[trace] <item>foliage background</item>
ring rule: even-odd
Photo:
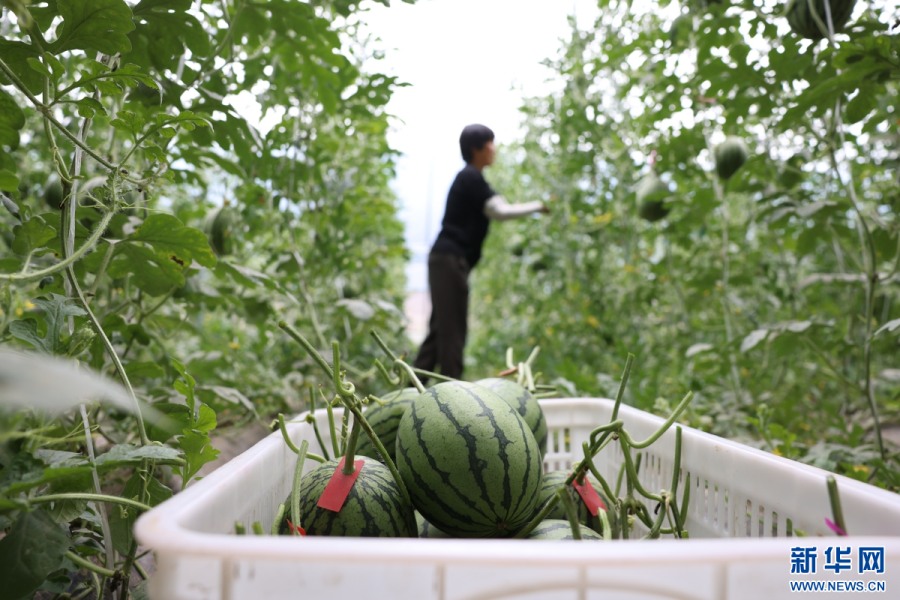
[[[900,76],[900,36],[888,3],[859,3],[850,26],[831,44],[800,39],[789,31],[782,2],[745,2],[667,4],[641,8],[628,2],[600,2],[601,13],[591,29],[577,30],[553,65],[565,82],[564,92],[527,102],[527,135],[491,180],[512,198],[547,201],[554,209],[549,219],[500,224],[504,233],[492,235],[476,277],[471,363],[476,369],[509,347],[541,346],[539,365],[569,393],[612,397],[628,352],[637,356],[627,400],[645,410],[663,411],[690,389],[695,390],[692,424],[803,461],[898,489],[897,450],[882,443],[879,424],[897,423],[900,406],[898,271],[900,265],[897,83]],[[667,218],[650,223],[640,217],[634,188],[652,170],[668,185]],[[728,135],[740,136],[750,148],[750,159],[729,181],[717,178],[710,151]]]

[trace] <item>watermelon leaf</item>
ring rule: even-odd
[[[7,535],[0,542],[0,579],[3,583],[3,598],[21,598],[35,591],[50,574],[61,566],[65,554],[71,543],[68,533],[52,519],[45,510],[36,510],[29,512],[23,512],[15,522]]]

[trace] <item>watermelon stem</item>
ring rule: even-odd
[[[672,413],[656,432],[641,442],[634,442],[624,429],[621,432],[621,438],[630,446],[635,449],[645,449],[661,437],[669,428],[687,407],[693,398],[693,391],[689,391]]]
[[[565,486],[556,491],[557,496],[563,503],[573,536],[574,540],[582,540],[581,530],[576,507]]]
[[[514,356],[512,347],[508,347],[506,351],[506,363],[507,369],[501,372],[498,376],[503,377],[509,375],[516,374],[516,383],[525,388],[531,393],[535,392],[537,387],[535,383],[534,375],[531,366],[536,358],[540,351],[540,346],[535,346],[524,363],[523,362],[515,363]]]
[[[300,519],[300,510],[299,506],[300,500],[300,484],[304,465],[307,454],[308,446],[308,442],[304,439],[301,444],[293,475],[291,497],[291,520],[298,528],[301,524]]]
[[[402,377],[392,375],[383,364],[380,360],[374,358],[374,362],[377,369],[389,386],[400,388],[402,387],[403,381]]]
[[[277,510],[272,524],[270,530],[270,535],[278,535],[283,520],[286,512],[286,504],[281,502]]]
[[[311,424],[317,441],[325,459],[330,460],[326,445],[321,435],[317,420],[314,416],[317,410],[315,395],[315,390],[310,386],[309,391],[310,412],[307,415],[307,422]],[[333,418],[333,414],[329,413],[329,418]]]
[[[532,350],[525,362],[529,367],[533,364],[538,355],[540,351],[540,346],[535,346]]]
[[[618,416],[618,411],[624,395],[624,391],[628,381],[634,360],[634,355],[631,353],[627,353],[626,362],[625,366],[618,390],[617,391],[612,414],[610,421],[615,421]]]
[[[449,376],[414,367],[411,367],[412,369],[417,375],[429,378],[432,378],[440,382],[452,382],[459,381]]]
[[[326,399],[325,405],[328,416],[329,431],[332,445],[333,455],[337,457],[340,453],[339,442],[338,443],[336,428],[334,418],[334,413],[332,403]]]
[[[384,460],[384,464],[388,468],[398,487],[404,502],[408,505],[413,506],[412,501],[407,488],[397,468],[395,463],[385,448],[379,437],[365,418],[358,404],[348,403],[347,407],[354,417],[354,426],[359,425],[369,438],[376,450]],[[410,531],[417,531],[417,527],[414,516],[412,511],[409,511],[411,521],[407,524],[412,526]]]
[[[833,475],[828,475],[826,481],[834,524],[843,532],[843,535],[847,535],[847,529],[843,513],[836,480]]]
[[[583,461],[586,464],[589,471],[602,486],[604,492],[611,501],[615,500],[616,496],[612,492],[606,479],[601,475],[596,467],[593,463],[592,456],[586,455]],[[573,472],[573,480],[575,475]],[[567,482],[569,485],[571,482]]]
[[[654,522],[650,515],[650,513],[645,504],[635,498],[631,498],[627,501],[636,519],[640,520],[649,530],[652,530],[654,526]],[[661,502],[657,505],[661,506]]]
[[[619,519],[622,525],[621,528],[621,539],[625,540],[629,539],[628,514],[628,504],[624,502],[620,504],[620,514]]]
[[[394,353],[386,344],[376,331],[372,330],[370,333],[380,347],[392,361],[392,367],[396,373],[400,376],[401,382],[404,375],[408,377],[413,386],[421,393],[425,393],[425,387],[415,373],[415,369]]]
[[[680,512],[677,502],[677,497],[673,494],[668,495],[667,512],[667,519],[669,526],[667,529],[662,529],[661,533],[671,534],[680,539],[682,529],[680,526],[678,521]]]
[[[617,477],[615,492],[616,496],[618,497],[621,491],[622,482],[625,474],[625,467],[624,463],[620,465],[619,471]]]
[[[671,488],[672,506],[672,512],[674,520],[675,536],[680,537],[684,527],[684,520],[682,516],[682,510],[680,510],[677,501],[677,494],[681,471],[682,443],[682,428],[679,426],[675,428],[675,448],[674,457],[673,476]],[[689,489],[685,489],[685,495],[689,494]]]
[[[278,424],[284,440],[289,449],[296,454],[300,454],[301,449],[296,446],[286,430],[286,423],[283,414],[278,414]],[[326,461],[325,457],[312,453],[308,453],[308,458],[321,463]]]
[[[394,362],[394,369],[400,373],[406,374],[413,386],[421,393],[425,393],[426,389],[412,367],[407,363],[401,359],[396,359]]]
[[[522,363],[520,366],[520,370],[523,374],[524,378],[524,382],[519,384],[527,389],[530,393],[535,391],[535,383],[533,373],[530,364],[526,363]]]
[[[354,418],[345,449],[344,460],[342,471],[344,475],[351,475],[355,470],[355,466],[354,462],[357,443],[361,426],[358,418]]]
[[[592,455],[596,454],[611,434],[617,434],[621,432],[624,426],[624,422],[620,420],[616,420],[598,427],[591,431],[589,437],[589,441]],[[601,436],[599,440],[596,440],[597,436]]]
[[[685,477],[685,488],[682,499],[679,514],[680,532],[684,532],[686,538],[686,531],[684,531],[684,525],[687,519],[687,511],[690,498],[690,494],[691,484],[690,485],[691,478],[690,473],[687,473]]]
[[[342,416],[341,422],[340,443],[340,451],[335,455],[343,455],[346,451],[346,447],[349,436],[349,423],[350,413],[345,410]],[[338,400],[342,400],[338,396]]]
[[[613,534],[609,520],[606,510],[601,509],[598,514],[600,520],[602,525],[602,533],[604,541],[609,541],[613,539]]]
[[[675,429],[675,445],[674,450],[673,473],[671,488],[672,495],[675,496],[677,492],[681,467],[682,439],[682,428],[678,425]]]
[[[277,325],[302,346],[316,363],[330,376],[333,374],[333,370],[328,364],[322,356],[312,345],[306,338],[284,320],[280,320]]]
[[[341,398],[352,399],[355,395],[355,387],[350,381],[344,381],[343,373],[341,367],[341,363],[339,342],[335,340],[332,343],[333,366],[332,371],[333,383],[336,389],[337,393]]]
[[[378,345],[387,356],[393,361],[397,360],[398,356],[390,349],[381,337],[375,330],[371,330],[370,334],[374,339]]]
[[[636,490],[642,495],[647,498],[661,503],[662,499],[658,494],[653,494],[646,490],[638,479],[638,475],[642,456],[643,455],[639,454],[636,461],[632,461],[631,450],[624,438],[619,438],[622,442],[625,468],[628,474],[627,481],[629,489],[628,494],[629,498],[633,497],[633,491]]]
[[[652,524],[648,533],[645,537],[645,539],[658,539],[660,535],[660,531],[663,523],[669,513],[670,506],[669,505],[669,497],[666,493],[662,494],[662,499],[661,504],[664,510],[659,510],[656,520]]]

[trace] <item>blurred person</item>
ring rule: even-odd
[[[494,132],[484,125],[472,124],[463,129],[459,141],[462,157],[466,164],[455,177],[449,191],[441,229],[430,251],[428,259],[428,277],[432,307],[428,333],[420,347],[413,364],[416,368],[433,372],[438,366],[441,374],[459,380],[463,375],[469,299],[468,275],[480,260],[484,241],[488,233],[490,220],[506,220],[538,213],[548,213],[548,208],[541,201],[511,204],[493,190],[483,176],[483,170],[495,162]]]

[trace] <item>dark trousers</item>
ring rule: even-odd
[[[459,379],[463,372],[463,357],[467,331],[467,317],[469,293],[468,279],[469,265],[463,257],[447,254],[430,254],[428,260],[428,275],[432,306],[432,311],[429,323],[429,331],[419,350],[413,365],[417,368],[435,372],[436,365],[440,367],[440,373],[449,377]]]

